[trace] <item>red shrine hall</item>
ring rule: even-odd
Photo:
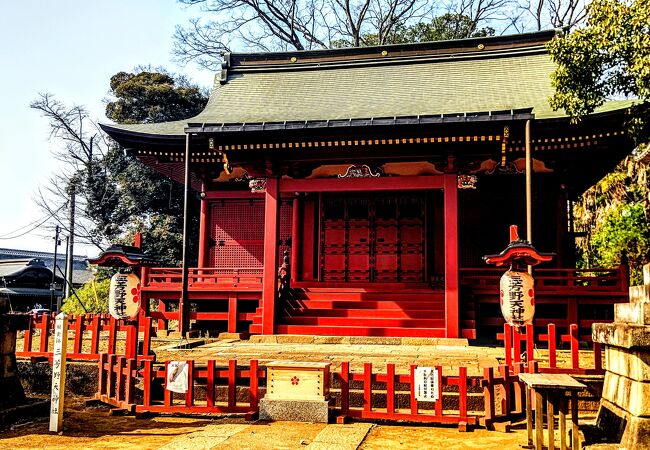
[[[102,125],[105,131],[141,161],[186,186],[186,195],[201,195],[198,261],[190,261],[186,225],[183,267],[142,267],[141,272],[143,304],[162,330],[188,332],[193,329],[268,334],[428,337],[489,337],[504,323],[499,311],[498,282],[503,270],[487,266],[481,257],[496,252],[508,243],[508,225],[518,224],[522,235],[540,250],[557,254],[553,260],[536,267],[536,326],[577,324],[586,335],[592,322],[612,319],[614,302],[627,301],[627,267],[576,269],[571,203],[634,148],[623,127],[628,101],[611,101],[576,125],[563,112],[550,109],[552,63],[544,44],[555,35],[553,31],[531,34],[392,46],[273,53],[227,54],[205,110],[195,117],[175,122],[134,125]]]

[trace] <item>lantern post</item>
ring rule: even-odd
[[[498,254],[484,256],[483,259],[489,264],[493,264],[498,267],[509,266],[508,270],[504,273],[500,281],[499,295],[501,311],[506,322],[513,327],[520,327],[533,323],[535,308],[534,278],[528,271],[528,267],[552,260],[554,253],[542,253],[537,251],[530,242],[519,238],[517,225],[510,225],[510,242],[504,251]]]

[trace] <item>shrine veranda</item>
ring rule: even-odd
[[[560,333],[569,333],[569,324],[577,324],[579,339],[588,338],[592,322],[612,320],[614,303],[627,301],[627,267],[576,269],[571,203],[634,148],[624,129],[626,101],[611,101],[577,124],[547,104],[553,92],[549,75],[555,69],[545,47],[553,32],[538,33],[429,43],[315,51],[243,54],[227,53],[205,110],[193,119],[165,123],[133,125],[101,125],[106,132],[142,162],[188,187],[187,195],[201,196],[198,261],[190,261],[186,249],[183,267],[143,266],[140,271],[143,314],[156,322],[158,332],[222,332],[269,335],[484,338],[493,339],[504,323],[499,311],[498,282],[503,270],[487,267],[481,256],[499,251],[507,242],[507,228],[514,223],[539,251],[555,252],[555,259],[536,268],[536,326],[539,332],[552,322]],[[526,161],[530,177],[530,200],[526,200]]]

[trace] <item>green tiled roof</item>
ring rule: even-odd
[[[483,51],[410,55],[391,59],[332,59],[332,52],[328,52],[329,60],[320,62],[312,57],[319,52],[310,52],[311,60],[306,63],[291,64],[286,61],[282,64],[277,60],[264,64],[241,63],[226,69],[228,74],[223,83],[217,79],[205,110],[195,117],[182,121],[154,124],[113,126],[128,132],[161,135],[182,135],[187,124],[242,124],[293,121],[316,121],[367,118],[419,116],[526,109],[530,108],[537,119],[548,119],[566,116],[562,111],[553,111],[547,101],[553,93],[550,76],[555,67],[542,43],[537,42],[532,45],[514,48],[492,47],[488,44]],[[617,109],[628,106],[630,102],[614,102],[603,106],[602,111]],[[241,62],[247,59],[237,56]]]

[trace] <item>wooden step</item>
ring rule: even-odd
[[[379,309],[375,310],[363,309],[326,309],[304,308],[294,309],[286,308],[284,312],[284,317],[305,317],[309,316],[316,317],[329,317],[372,318],[414,318],[418,319],[429,318],[437,319],[438,318],[444,318],[444,308],[432,310],[431,309],[410,311],[399,309]]]
[[[444,295],[433,291],[416,293],[412,292],[398,292],[394,293],[380,292],[331,292],[327,291],[319,292],[312,292],[294,291],[294,298],[316,300],[335,300],[358,301],[369,301],[367,300],[380,301],[444,301]]]
[[[397,337],[445,337],[445,328],[403,328],[381,327],[340,326],[289,325],[278,325],[276,329],[277,334],[325,335],[340,336],[374,336]],[[261,325],[258,332],[256,333],[261,333]],[[255,332],[251,329],[251,333]]]
[[[444,318],[422,319],[415,319],[409,318],[405,319],[393,318],[384,318],[366,317],[362,318],[350,317],[325,317],[304,316],[300,317],[283,317],[282,322],[288,325],[312,325],[328,327],[331,326],[344,326],[364,328],[369,327],[379,327],[430,328],[445,327],[445,322]]]
[[[351,301],[329,300],[310,300],[298,299],[289,301],[288,306],[296,308],[323,309],[363,309],[374,310],[385,309],[392,310],[396,309],[403,310],[440,310],[444,311],[444,301],[439,301],[425,302],[417,301],[413,302],[407,301]]]

